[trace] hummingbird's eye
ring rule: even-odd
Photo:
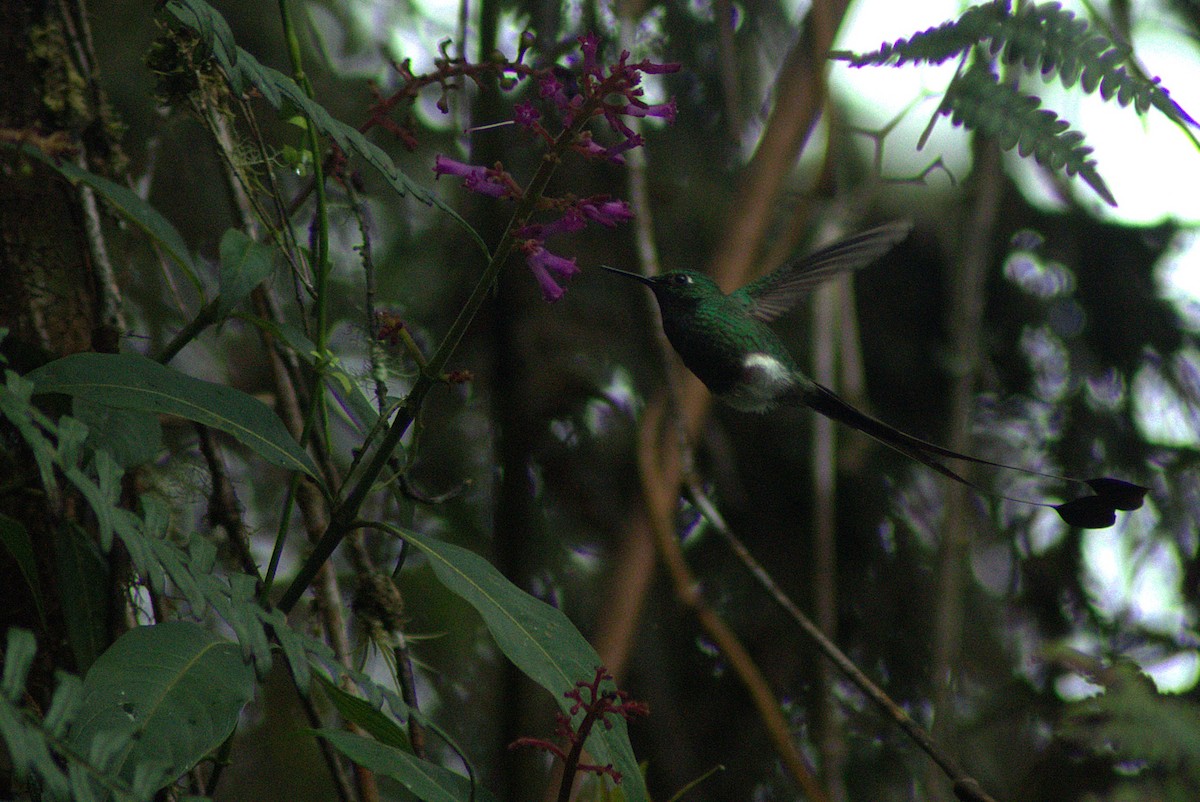
[[[681,273],[673,276],[671,281],[675,284],[681,286],[691,285],[693,282],[693,278],[689,275],[685,273]]]

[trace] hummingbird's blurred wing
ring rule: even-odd
[[[796,258],[739,290],[749,301],[749,313],[760,321],[769,322],[792,308],[807,294],[830,278],[840,273],[860,269],[875,261],[908,235],[912,227],[910,221],[895,221],[871,229],[833,244],[803,257]]]

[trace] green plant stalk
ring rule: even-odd
[[[579,111],[573,124],[559,135],[550,149],[544,156],[524,195],[520,200],[506,229],[484,272],[441,343],[419,375],[387,430],[380,445],[352,489],[332,511],[329,525],[279,602],[279,608],[285,613],[290,612],[317,572],[353,527],[359,510],[400,441],[412,423],[425,397],[435,384],[488,295],[517,243],[516,232],[527,223],[560,161],[560,155],[578,135],[590,116],[591,108],[585,107]]]
[[[260,601],[265,603],[269,599],[286,540],[300,478],[298,474],[293,474],[285,498],[272,551],[259,595]]]
[[[317,352],[318,364],[314,366],[309,392],[309,403],[299,441],[302,447],[306,445],[319,421],[320,431],[327,434],[329,430],[321,364],[328,347],[328,278],[330,270],[328,209],[320,137],[312,120],[306,117],[306,133],[313,166],[313,185],[315,192],[315,215],[316,233],[314,253],[314,303],[316,318],[313,340]],[[314,98],[314,90],[304,70],[299,40],[289,10],[287,0],[279,0],[278,4],[281,21],[295,80],[309,98]],[[298,477],[293,477],[268,570],[261,593],[261,599],[268,599],[288,531],[287,523],[294,500]],[[329,443],[323,444],[327,450]]]
[[[195,317],[179,331],[171,341],[155,359],[160,364],[166,365],[172,361],[176,355],[202,332],[218,320],[217,311],[219,303],[219,298],[214,298],[202,307]]]
[[[305,116],[307,138],[313,164],[313,182],[316,198],[316,239],[314,251],[314,301],[316,316],[314,343],[320,359],[325,354],[328,342],[328,277],[330,273],[328,207],[324,181],[324,168],[319,134],[312,120]],[[310,99],[315,98],[314,90],[303,68],[302,55],[299,41],[286,0],[279,0],[278,6],[294,79]],[[314,373],[310,394],[310,405],[299,442],[304,445],[311,433],[315,419],[319,415],[323,431],[328,432],[327,411],[322,390],[323,379],[319,367]]]

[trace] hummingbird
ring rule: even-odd
[[[988,496],[1054,509],[1068,525],[1092,529],[1107,528],[1115,523],[1117,510],[1128,511],[1140,508],[1149,489],[1110,477],[1082,480],[1019,468],[952,451],[903,432],[859,410],[803,373],[777,333],[767,324],[790,310],[816,287],[834,276],[867,267],[908,236],[913,225],[906,221],[894,221],[870,229],[784,264],[778,269],[726,295],[709,276],[687,269],[650,277],[600,264],[605,271],[632,279],[649,287],[657,301],[666,337],[685,365],[718,399],[741,411],[766,413],[782,406],[805,406],[861,432],[941,474]],[[980,464],[1087,486],[1092,493],[1061,504],[1014,498],[986,490],[945,465],[944,459]]]

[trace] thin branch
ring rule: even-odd
[[[978,782],[963,771],[952,757],[936,743],[930,734],[916,722],[878,686],[871,681],[798,607],[783,591],[734,534],[698,483],[693,481],[688,485],[693,501],[713,526],[725,539],[735,554],[760,584],[816,644],[822,653],[830,660],[934,761],[954,784],[954,792],[962,802],[997,802],[982,789]]]
[[[700,591],[701,583],[688,566],[676,534],[674,522],[678,488],[681,482],[680,454],[676,437],[660,437],[667,408],[662,396],[647,408],[640,432],[639,463],[644,498],[653,535],[679,601],[689,609],[746,688],[784,766],[812,802],[828,802],[828,797],[794,742],[788,723],[782,714],[778,701],[747,650],[731,627],[705,602]]]
[[[396,677],[403,701],[412,710],[419,710],[415,679],[412,667],[411,651],[406,637],[402,631],[396,631],[394,635],[396,642],[393,652],[396,669]],[[426,734],[424,726],[419,722],[419,716],[409,714],[408,721],[409,740],[414,754],[423,761],[428,759],[426,747]]]
[[[212,491],[207,515],[211,524],[222,526],[226,534],[243,571],[261,583],[262,579],[251,551],[248,532],[241,514],[241,505],[212,432],[209,428],[200,424],[195,424],[201,452],[212,480]]]

